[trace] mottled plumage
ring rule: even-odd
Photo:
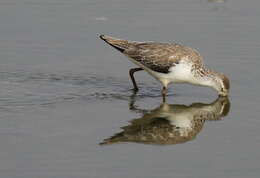
[[[199,65],[201,65],[202,59],[198,53],[194,50],[190,48],[186,47],[177,44],[157,43],[152,42],[146,43],[148,42],[144,43],[141,43],[134,45],[134,49],[125,50],[123,53],[128,56],[139,62],[148,68],[154,71],[164,73],[169,73],[169,69],[179,63],[181,59],[188,58]]]
[[[131,42],[124,40],[117,39],[106,36],[101,36],[101,38],[127,56],[131,58],[140,63],[146,67],[154,71],[164,73],[169,73],[169,68],[178,64],[181,59],[188,59],[194,63],[198,65],[202,65],[202,58],[197,51],[191,48],[187,47],[177,44],[149,42]]]
[[[136,90],[138,89],[134,78],[133,73],[140,70],[145,70],[163,84],[163,94],[166,94],[166,89],[169,83],[189,83],[198,85],[207,86],[211,87],[218,91],[220,95],[226,96],[228,94],[229,86],[229,81],[227,77],[223,74],[207,69],[204,65],[202,56],[194,49],[181,45],[173,43],[142,42],[129,41],[125,40],[117,39],[109,36],[101,35],[100,38],[121,52],[128,57],[134,63],[141,68],[130,69],[130,75]]]

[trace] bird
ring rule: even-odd
[[[130,110],[137,112],[143,113],[141,117],[130,121],[129,125],[120,128],[123,130],[104,140],[99,145],[108,145],[116,143],[122,143],[131,142],[147,144],[166,145],[178,144],[187,142],[193,140],[196,136],[203,128],[205,121],[217,121],[226,116],[227,116],[230,110],[231,104],[228,97],[218,97],[216,100],[210,103],[194,103],[190,105],[176,104],[171,104],[163,103],[158,107],[154,109],[150,110],[145,110],[138,108],[133,104],[131,104]]]
[[[185,83],[208,87],[212,88],[217,91],[219,96],[228,96],[230,87],[230,83],[228,77],[222,73],[217,72],[208,68],[204,64],[203,58],[198,51],[192,48],[176,43],[148,42],[131,41],[120,39],[106,35],[98,36],[108,44],[128,57],[128,59],[139,67],[129,69],[129,74],[133,84],[133,89],[136,93],[139,89],[134,77],[134,73],[143,70],[147,72],[161,83],[163,87],[161,91],[164,101],[166,96],[169,84],[174,83]]]

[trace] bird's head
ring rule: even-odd
[[[223,74],[221,74],[219,73],[215,79],[214,85],[213,88],[218,91],[219,96],[228,96],[230,87],[230,83],[228,77]]]

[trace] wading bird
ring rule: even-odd
[[[202,56],[194,49],[181,45],[173,43],[144,42],[129,41],[116,38],[104,35],[100,35],[100,38],[113,47],[125,55],[135,64],[140,67],[130,69],[129,72],[134,88],[134,92],[139,90],[134,77],[134,73],[138,71],[144,70],[154,77],[156,79],[161,82],[163,86],[162,91],[164,101],[167,93],[167,88],[170,83],[188,83],[196,85],[205,86],[210,87],[216,90],[220,96],[227,96],[229,92],[230,85],[229,80],[224,74],[216,72],[205,67]]]

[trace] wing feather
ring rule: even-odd
[[[145,67],[149,68],[154,71],[164,73],[168,73],[170,68],[175,65],[179,63],[182,59],[186,59],[191,60],[200,64],[202,63],[202,59],[198,52],[197,52],[193,49],[177,44],[159,43],[151,42],[147,42],[145,43],[133,43],[131,48],[129,48],[123,52],[126,55],[145,66]]]
[[[194,65],[201,66],[203,61],[202,62],[202,58],[196,50],[188,47],[177,44],[164,43],[150,42],[138,42],[130,41],[119,39],[105,35],[100,35],[100,38],[124,54],[128,56],[137,62],[150,69],[154,71],[164,73],[168,73],[170,68],[178,63],[183,60],[186,60],[186,62],[190,62]]]

